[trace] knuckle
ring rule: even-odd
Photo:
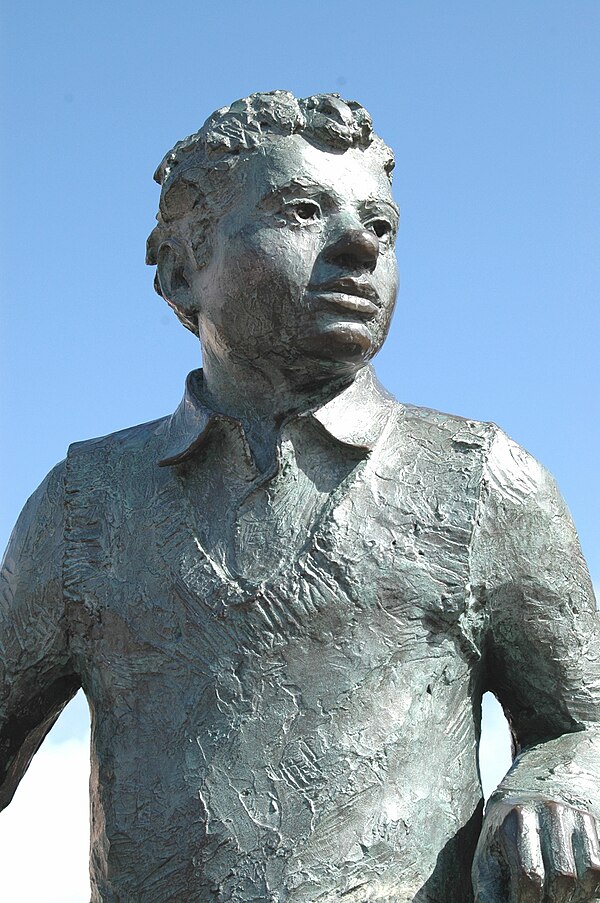
[[[551,883],[555,889],[555,893],[559,892],[563,897],[565,893],[573,890],[576,886],[578,881],[577,876],[574,872],[566,871],[559,871],[554,873]]]
[[[587,867],[586,872],[592,875],[596,875],[600,877],[600,858],[594,855],[591,855]]]
[[[517,876],[517,883],[519,890],[523,892],[532,890],[539,891],[543,890],[544,880],[544,876],[538,872],[532,869],[523,869]]]
[[[587,869],[584,872],[582,877],[585,884],[594,890],[600,890],[600,863],[596,862],[589,865]]]

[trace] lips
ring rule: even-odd
[[[365,319],[373,319],[380,310],[379,296],[372,283],[364,278],[348,277],[343,277],[308,287],[310,294],[323,301],[328,305],[345,312],[353,313]]]

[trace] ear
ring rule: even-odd
[[[160,244],[157,255],[157,268],[156,273],[161,293],[168,303],[184,312],[191,312],[195,307],[188,274],[188,260],[185,247],[176,239],[170,238]]]

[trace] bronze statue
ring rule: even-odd
[[[495,426],[398,403],[379,385],[369,364],[386,337],[398,289],[394,244],[399,214],[390,190],[393,159],[361,105],[326,94],[298,101],[286,91],[254,95],[216,112],[198,132],[176,145],[156,171],[162,187],[158,223],[148,242],[148,262],[157,266],[155,287],[202,343],[203,369],[190,373],[182,403],[172,416],[73,446],[26,505],[6,554],[0,612],[0,804],[6,806],[42,739],[79,686],[84,688],[92,712],[91,875],[93,903],[333,903],[518,903],[583,903],[600,898],[600,634],[593,593],[571,519],[549,474]],[[481,695],[494,691],[510,720],[516,759],[484,814],[477,762]]]

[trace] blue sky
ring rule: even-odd
[[[4,545],[21,505],[70,443],[163,415],[177,406],[186,372],[199,364],[198,346],[152,290],[152,270],[144,265],[144,243],[153,223],[158,198],[153,169],[176,140],[197,129],[214,109],[253,91],[286,88],[301,96],[334,90],[367,106],[378,130],[397,153],[395,192],[403,213],[398,246],[401,286],[395,324],[376,365],[383,382],[402,400],[496,422],[546,464],[556,476],[574,516],[594,580],[600,582],[598,360],[600,261],[600,171],[598,165],[600,130],[600,5],[594,0],[484,3],[383,0],[376,4],[305,0],[301,3],[230,1],[224,4],[136,2],[4,2],[2,27],[3,171],[1,352],[3,445],[0,541]],[[85,755],[85,709],[79,702],[39,755]],[[81,884],[66,893],[64,880],[56,900],[84,901]]]

